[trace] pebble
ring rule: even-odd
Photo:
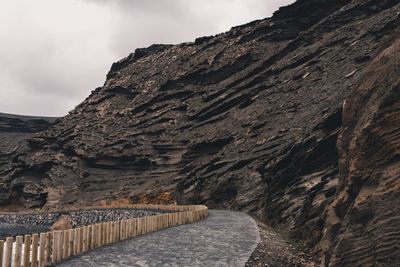
[[[148,216],[151,216],[170,212],[168,211],[145,209],[130,209],[117,208],[113,209],[97,209],[65,212],[61,213],[59,212],[44,214],[0,214],[0,239],[4,240],[6,237],[10,236],[23,235],[48,231],[55,221],[62,215],[66,215],[71,216],[73,228],[104,222],[115,221]]]

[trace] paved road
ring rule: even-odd
[[[243,213],[228,211],[212,210],[208,218],[194,224],[179,226],[148,234],[105,247],[94,250],[58,265],[60,267],[126,267],[131,266],[150,267],[173,266],[185,267],[188,266],[221,267],[225,266],[234,267],[239,267],[244,266],[250,256],[260,241],[258,228],[254,220],[249,216]]]

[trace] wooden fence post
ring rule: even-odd
[[[79,230],[79,254],[82,254],[83,250],[83,244],[84,238],[83,240],[84,235],[83,234],[83,229],[84,231],[83,227],[78,228]]]
[[[121,220],[117,222],[117,241],[121,241],[120,231],[121,227]]]
[[[51,257],[52,253],[52,232],[47,232],[46,235],[45,256],[45,265],[47,265],[51,263],[52,261]]]
[[[99,235],[100,239],[100,246],[103,246],[105,243],[104,235],[105,229],[105,223],[101,223],[100,226],[100,231]]]
[[[140,218],[136,218],[131,220],[131,227],[132,233],[131,237],[133,237],[139,235],[141,232],[141,220]]]
[[[32,251],[31,266],[33,267],[37,267],[38,253],[38,243],[39,235],[37,234],[33,234],[32,237]]]
[[[111,228],[111,224],[112,223],[108,222],[106,224],[106,234],[105,232],[106,238],[106,244],[109,244],[110,242],[110,236]]]
[[[110,234],[109,232],[110,239],[109,237],[110,243],[112,243],[114,242],[114,222],[110,222]]]
[[[63,231],[61,230],[57,233],[59,236],[59,240],[57,256],[57,262],[60,262],[62,260],[63,254],[63,243],[64,245],[63,237],[64,239]]]
[[[69,229],[68,233],[69,237],[68,253],[68,257],[75,255],[74,252],[74,233],[75,233],[74,229]]]
[[[118,221],[115,221],[113,222],[114,226],[113,237],[113,241],[114,243],[118,241]]]
[[[114,238],[114,242],[118,242],[119,240],[118,235],[119,237],[119,226],[118,228],[119,224],[119,221],[115,221],[114,223],[115,225]]]
[[[108,231],[107,235],[108,239],[108,243],[109,245],[112,241],[112,222],[108,222]]]
[[[113,243],[114,242],[115,224],[114,222],[110,222],[110,243]]]
[[[90,242],[89,247],[90,251],[92,249],[94,249],[94,242],[95,234],[94,229],[95,231],[95,225],[91,225],[89,226],[90,238]]]
[[[62,231],[63,237],[63,251],[61,259],[63,260],[69,257],[68,255],[69,247],[69,230],[64,230]]]
[[[101,247],[102,243],[102,225],[100,222],[97,227],[97,247]]]
[[[122,220],[120,223],[120,230],[119,228],[120,234],[120,238],[121,242],[123,240],[125,240],[125,220]]]
[[[90,248],[90,243],[91,229],[89,225],[87,226],[86,227],[86,248],[85,252],[87,252]]]
[[[135,231],[134,230],[136,229],[133,229],[134,219],[129,219],[127,220],[126,221],[126,235],[125,239],[129,239],[131,236],[132,238],[132,236]]]
[[[134,232],[133,225],[133,219],[127,219],[126,221],[125,219],[125,224],[124,228],[125,233],[124,235],[124,239],[128,239],[131,238]]]
[[[82,230],[82,251],[80,252],[84,253],[86,251],[87,241],[87,227],[83,226],[81,232]]]
[[[103,240],[103,245],[107,245],[108,240],[107,235],[108,229],[107,231],[108,225],[108,224],[106,221],[103,225],[103,238],[102,236]]]
[[[0,240],[0,266],[3,266],[3,261],[4,245],[4,241],[2,240]]]
[[[140,218],[135,218],[130,220],[130,226],[131,236],[129,237],[133,237],[139,234],[139,222]]]
[[[112,232],[111,237],[112,235],[111,239],[112,243],[116,242],[116,223],[114,222],[112,222],[111,225]]]
[[[98,247],[101,247],[102,245],[103,239],[102,235],[103,231],[103,225],[104,224],[100,223],[98,229],[98,239],[99,237],[98,242]]]
[[[80,229],[76,228],[74,230],[74,255],[79,255],[79,230]]]
[[[17,266],[20,267],[21,265],[21,259],[22,249],[23,237],[21,236],[17,236],[16,239],[15,246],[15,250],[13,262],[13,266]]]
[[[45,260],[46,242],[46,233],[40,233],[39,250],[39,267],[44,267],[45,265]]]
[[[127,239],[132,237],[132,227],[133,219],[129,219],[124,221],[124,239]]]
[[[57,263],[58,258],[57,253],[58,253],[59,239],[59,234],[58,236],[57,231],[53,231],[52,234],[53,239],[52,244],[52,262],[53,264]]]
[[[98,224],[95,224],[93,227],[93,248],[97,248],[98,246],[98,228],[99,228]]]
[[[127,239],[131,237],[131,233],[130,232],[132,224],[132,220],[130,219],[126,219],[128,220],[123,220],[122,223],[122,240],[123,240]]]
[[[126,231],[127,231],[126,235],[126,239],[127,239],[131,238],[134,232],[133,229],[133,225],[134,219],[128,219],[126,223],[126,229],[127,227]]]
[[[4,267],[11,267],[12,254],[13,242],[13,237],[7,237],[6,239],[5,248],[4,263]]]
[[[123,231],[124,236],[123,237],[125,241],[128,237],[128,220],[124,220],[124,227],[123,225],[124,229]]]

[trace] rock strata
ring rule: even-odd
[[[400,266],[400,260],[400,158],[400,40],[396,39],[393,44],[377,56],[369,66],[356,89],[345,103],[343,115],[343,125],[338,144],[339,154],[341,155],[338,191],[334,200],[326,211],[326,223],[322,245],[324,262],[334,266]]]
[[[41,117],[25,116],[0,113],[0,193],[0,203],[9,203],[10,198],[13,198],[17,203],[19,200],[19,193],[22,189],[27,194],[32,194],[31,203],[31,207],[39,206],[44,201],[41,199],[45,198],[45,194],[38,194],[36,181],[29,182],[28,180],[23,180],[20,184],[16,181],[14,192],[10,192],[4,185],[9,183],[8,179],[4,179],[4,175],[14,171],[18,166],[14,159],[24,151],[29,150],[28,142],[35,134],[45,130],[55,123],[58,118],[46,117]]]
[[[0,113],[0,132],[14,132],[33,133],[43,131],[50,127],[58,118],[54,117],[41,117],[27,116],[8,114],[4,113]]]

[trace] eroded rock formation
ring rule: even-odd
[[[36,189],[32,195],[28,188],[32,188],[26,180],[22,179],[18,185],[18,178],[14,183],[14,187],[11,193],[9,188],[10,182],[4,175],[12,174],[16,167],[14,160],[22,151],[29,151],[28,140],[35,135],[34,134],[47,129],[54,123],[57,118],[24,116],[0,113],[0,177],[2,177],[0,184],[0,201],[7,203],[25,201],[20,199],[21,190],[25,190],[25,194],[31,196],[30,206],[41,205],[45,199],[45,194],[38,195]],[[32,187],[36,187],[39,185],[35,185]]]
[[[228,32],[178,45],[155,45],[135,52],[112,66],[104,86],[97,89],[68,115],[47,130],[29,139],[27,147],[18,149],[11,155],[1,173],[2,203],[49,208],[68,205],[97,204],[103,201],[145,201],[191,203],[204,203],[211,207],[238,209],[254,214],[298,240],[322,259],[324,266],[373,266],[383,258],[389,259],[392,266],[398,265],[399,219],[398,204],[399,200],[397,107],[398,101],[398,66],[395,59],[388,58],[388,51],[398,51],[395,45],[388,49],[398,37],[400,2],[392,0],[375,1],[371,0],[299,0],[296,4],[280,9],[273,17],[233,28]]]
[[[338,144],[340,159],[340,175],[338,191],[334,201],[326,212],[326,224],[325,238],[322,243],[325,253],[324,262],[331,262],[331,266],[399,266],[400,260],[400,130],[400,39],[397,39],[394,43],[375,58],[360,81],[360,84],[345,103],[344,108],[343,125]]]

